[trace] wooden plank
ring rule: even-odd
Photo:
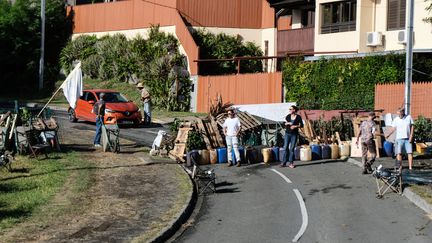
[[[219,130],[218,126],[216,122],[212,116],[210,119],[211,120],[211,124],[216,133],[216,136],[219,148],[220,147],[224,147],[225,145],[223,138],[220,133]]]
[[[212,147],[212,148],[216,148],[218,145],[216,135],[216,133],[211,125],[211,122],[208,120],[202,120],[204,126],[206,130],[208,138]]]
[[[10,116],[11,112],[9,110],[7,113],[3,114],[2,115],[0,119],[0,124],[1,124]]]
[[[14,133],[17,119],[18,115],[16,114],[13,115],[13,120],[12,125],[10,130],[9,139],[9,140],[13,138],[12,137]]]
[[[335,132],[336,138],[338,142],[338,144],[342,144],[341,138],[340,137],[339,132]]]
[[[203,136],[205,144],[206,144],[207,149],[212,149],[212,146],[210,141],[209,140],[206,129],[205,128],[202,120],[201,119],[197,119],[197,124],[200,131]]]

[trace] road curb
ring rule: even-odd
[[[405,188],[404,187],[402,196],[403,195],[409,200],[424,211],[429,214],[432,214],[432,205],[427,202],[422,198],[414,192],[409,188]],[[362,168],[363,167],[362,163],[355,160],[351,158],[349,158],[348,161],[350,163],[358,166]]]
[[[192,213],[193,212],[197,197],[196,198],[196,193],[194,189],[194,185],[192,181],[186,171],[183,170],[185,174],[189,179],[190,180],[188,180],[191,186],[192,189],[193,190],[189,191],[187,202],[176,216],[159,234],[159,235],[150,240],[149,242],[155,243],[160,242],[164,242],[167,240],[176,233],[176,232],[189,217]]]
[[[405,188],[403,192],[403,195],[407,198],[417,206],[429,214],[432,214],[432,205],[427,202],[417,194],[414,192],[409,188]]]

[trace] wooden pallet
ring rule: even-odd
[[[190,123],[182,123],[180,128],[179,128],[175,142],[174,148],[169,152],[169,157],[173,159],[178,160],[177,159],[183,162],[185,162],[184,157],[184,153],[186,148],[186,144],[188,136],[188,132],[192,130],[191,125]]]
[[[237,112],[236,115],[239,119],[241,124],[241,132],[252,130],[261,126],[262,124],[263,123],[257,120],[257,119],[247,112]],[[226,118],[225,114],[221,114],[217,116],[217,123],[222,127],[224,122],[226,119]]]
[[[196,122],[198,129],[203,136],[207,149],[213,149],[225,146],[224,141],[221,135],[216,123],[212,118],[208,119],[202,119],[196,118]]]

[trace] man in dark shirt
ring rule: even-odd
[[[93,105],[95,106],[94,109],[96,117],[96,134],[94,140],[94,146],[97,147],[101,147],[100,142],[102,130],[102,126],[104,122],[105,107],[105,103],[104,98],[105,94],[104,93],[100,93],[99,96],[99,101],[98,101]]]

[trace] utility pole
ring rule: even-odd
[[[43,85],[44,67],[44,55],[45,31],[45,0],[41,0],[41,42],[40,57],[39,76],[39,83],[38,87],[39,91],[43,89]]]
[[[406,31],[407,40],[406,51],[406,57],[405,80],[405,101],[404,99],[405,114],[411,114],[411,96],[412,78],[412,74],[413,52],[413,29],[414,7],[414,0],[407,0],[408,14],[407,18]]]

